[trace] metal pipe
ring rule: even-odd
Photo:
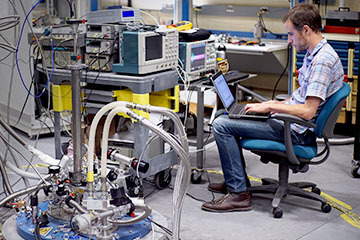
[[[3,160],[4,159],[0,159],[0,170],[2,175],[3,181],[7,190],[10,194],[13,194],[14,192],[12,188],[7,174],[4,167]]]
[[[117,225],[124,226],[133,224],[143,220],[150,216],[150,215],[152,211],[151,207],[149,206],[144,203],[134,203],[135,209],[143,210],[145,211],[141,214],[133,218],[125,220],[116,219],[108,219],[108,222],[112,224]],[[121,207],[120,207],[113,209],[94,215],[94,219],[101,219],[109,217],[119,212],[121,212]],[[79,213],[84,214],[88,214],[89,212],[83,208],[80,204],[73,200],[69,200],[69,204],[76,209]]]
[[[190,170],[189,153],[189,148],[185,128],[182,124],[178,116],[171,110],[163,107],[147,106],[138,105],[133,103],[128,105],[126,107],[142,110],[147,112],[151,112],[160,113],[164,115],[169,117],[174,122],[175,126],[179,133],[182,146],[188,156],[183,159],[181,159],[180,166],[177,173],[175,183],[173,201],[173,208],[172,212],[173,220],[173,239],[178,239],[179,237],[181,210],[187,188],[189,182],[191,169]]]
[[[19,143],[25,147],[27,146],[27,143],[12,129],[0,116],[0,123],[5,130],[12,135],[12,137],[16,139]]]
[[[354,139],[356,138],[352,137],[349,137],[347,138],[332,138],[328,139],[328,141],[330,145],[341,145],[352,144],[354,143]],[[316,142],[320,144],[324,144],[325,142],[323,138],[318,138],[317,137]]]
[[[173,148],[180,158],[180,166],[177,173],[174,190],[172,214],[173,226],[173,239],[179,239],[179,235],[181,212],[185,196],[190,179],[191,169],[189,158],[187,138],[185,132],[181,138],[183,147],[170,135],[165,131],[149,121],[145,118],[141,117],[132,111],[126,113],[132,118],[138,121],[142,125],[147,127],[152,130],[157,134]],[[93,161],[94,141],[96,128],[101,116],[111,109],[120,106],[124,106],[130,108],[136,108],[142,105],[134,105],[133,103],[125,102],[114,102],[106,105],[98,111],[91,125],[90,132],[89,143],[88,166],[88,188],[89,192],[92,191],[93,185],[93,167],[92,165]],[[179,122],[181,120],[175,120],[175,122]],[[171,114],[173,118],[177,118]],[[184,131],[183,128],[180,132]],[[145,107],[149,108],[151,107],[147,106]]]
[[[250,90],[245,87],[244,87],[239,84],[236,86],[241,90],[250,94],[262,102],[266,101],[270,100]]]
[[[41,183],[43,184],[41,184],[24,189],[16,192],[4,198],[0,201],[0,207],[2,207],[8,202],[18,197],[32,192],[36,190],[41,189],[47,186],[48,185]]]
[[[83,208],[79,203],[73,200],[69,200],[69,204],[76,209],[79,213],[84,214],[89,212]]]
[[[175,185],[175,189],[179,189],[179,191],[174,191],[172,214],[173,223],[172,221],[173,234],[172,237],[177,240],[180,236],[180,228],[181,212],[185,196],[190,179],[191,172],[191,168],[189,158],[189,154],[180,146],[178,142],[174,139],[164,130],[159,128],[155,125],[145,118],[138,119],[138,121],[143,125],[147,127],[157,134],[172,147],[174,148],[175,152],[179,155],[180,159],[180,166],[178,170],[179,177],[176,178]],[[137,119],[134,116],[130,116],[135,119]]]
[[[47,3],[47,13],[52,16],[56,15],[55,14],[54,0],[53,2],[53,0],[48,0]]]
[[[81,183],[81,125],[81,107],[80,100],[81,96],[80,87],[81,71],[84,66],[82,65],[71,65],[67,67],[71,69],[71,76],[72,98],[72,131],[73,153],[74,165],[72,182],[75,186]]]
[[[341,8],[345,8],[345,0],[340,0],[339,3],[339,11]]]
[[[145,204],[135,204],[135,209],[145,210],[144,211],[142,214],[130,219],[117,219],[115,220],[110,218],[109,217],[108,222],[115,225],[124,226],[131,225],[135,223],[139,222],[149,217],[152,211],[151,207]]]

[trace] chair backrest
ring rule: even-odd
[[[342,87],[329,98],[324,105],[321,110],[319,115],[316,120],[315,124],[316,124],[315,132],[318,138],[323,138],[321,137],[328,138],[333,137],[333,131],[338,117],[340,113],[342,107],[346,98],[350,92],[350,86],[344,82]]]

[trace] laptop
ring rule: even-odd
[[[230,118],[244,118],[256,120],[265,120],[270,117],[270,113],[262,114],[264,113],[249,113],[245,114],[245,104],[240,104],[236,101],[229,88],[224,76],[221,71],[219,71],[210,77],[211,81],[212,81],[216,91],[225,108],[226,111]]]

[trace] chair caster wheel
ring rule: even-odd
[[[277,208],[273,208],[273,217],[276,218],[281,218],[283,214],[283,212],[281,208],[279,207],[275,207]]]
[[[191,177],[191,183],[195,184],[199,184],[201,182],[202,174],[199,170],[192,170]]]
[[[360,178],[359,168],[360,166],[359,164],[355,164],[351,169],[351,175],[355,178]]]
[[[329,213],[331,210],[331,206],[327,203],[323,204],[322,204],[321,208],[322,212],[327,213]]]
[[[312,192],[317,194],[320,195],[321,194],[321,190],[319,188],[315,187],[312,189]]]
[[[154,181],[155,186],[160,189],[164,189],[169,186],[170,183],[172,178],[171,171],[171,169],[168,169],[161,171],[155,174]]]

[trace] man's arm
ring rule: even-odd
[[[261,103],[249,104],[246,105],[245,110],[247,112],[253,112],[264,113],[268,112],[275,113],[284,113],[297,116],[307,120],[309,120],[313,118],[321,101],[321,99],[317,97],[307,97],[305,103],[303,104],[296,104],[292,105],[288,104],[284,104],[283,102],[274,101],[270,101]]]

